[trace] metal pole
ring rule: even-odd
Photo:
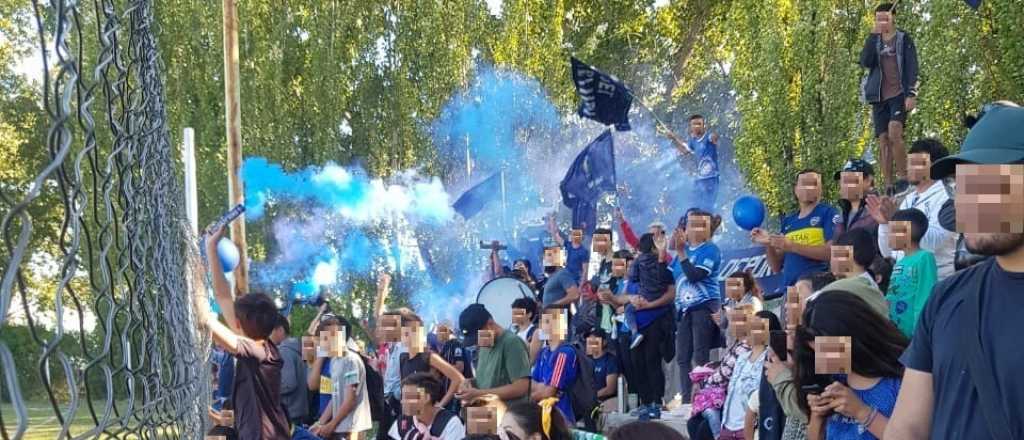
[[[225,106],[229,201],[229,207],[244,203],[244,184],[239,174],[242,161],[241,138],[239,61],[237,0],[223,0],[223,28],[225,95]],[[234,273],[236,295],[242,295],[248,292],[248,280],[247,249],[245,233],[244,217],[231,224],[231,237],[239,249],[239,263]]]
[[[467,180],[471,178],[472,174],[472,161],[470,145],[470,139],[467,134],[466,141],[466,164]]]
[[[198,213],[197,190],[196,172],[194,142],[194,132],[193,128],[189,127],[184,129],[183,134],[183,140],[182,159],[184,166],[185,196],[186,198],[186,214],[193,233],[198,236]]]

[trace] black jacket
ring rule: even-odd
[[[860,56],[860,66],[870,70],[862,86],[863,96],[867,103],[876,103],[881,102],[882,79],[881,56],[882,39],[880,34],[870,34],[866,40]],[[896,31],[897,62],[900,73],[903,93],[909,96],[916,96],[918,92],[918,76],[919,68],[916,48],[911,37],[903,31]]]

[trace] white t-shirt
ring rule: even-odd
[[[358,354],[349,348],[343,357],[333,359],[331,364],[332,398],[330,408],[333,416],[342,407],[343,391],[352,386],[357,386],[355,398],[357,402],[353,411],[336,426],[335,433],[361,432],[370,430],[372,426],[372,420],[370,410],[368,393],[366,387],[366,372],[363,363]]]
[[[458,416],[450,418],[441,435],[437,438],[440,440],[463,440],[466,436],[465,428]],[[391,439],[398,440],[404,440],[399,435],[398,425],[400,420],[392,424],[388,434]],[[415,433],[415,430],[411,430],[410,433]],[[409,435],[407,436],[411,438],[413,436]]]
[[[516,332],[517,336],[521,339],[528,344],[529,344],[528,336],[530,332],[534,327],[534,324],[530,324],[530,325],[520,331]]]

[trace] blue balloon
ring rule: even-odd
[[[240,258],[238,249],[232,241],[226,237],[224,237],[217,243],[217,255],[220,261],[222,267],[225,273],[233,271],[239,263]]]
[[[743,229],[748,231],[761,226],[765,218],[766,209],[762,200],[755,196],[748,195],[738,198],[733,207],[733,218],[736,224]]]

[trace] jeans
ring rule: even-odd
[[[683,402],[690,402],[692,397],[692,385],[689,375],[694,364],[699,366],[706,364],[709,360],[711,349],[715,344],[718,333],[717,326],[711,318],[712,310],[718,310],[719,306],[713,301],[689,309],[684,312],[678,322],[676,336],[676,359],[679,366],[681,392]]]

